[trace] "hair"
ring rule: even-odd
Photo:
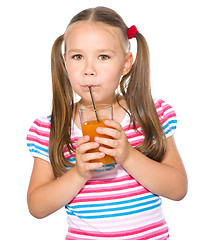
[[[137,124],[140,126],[145,137],[143,142],[136,147],[139,151],[146,155],[153,160],[160,162],[162,159],[166,151],[166,138],[159,119],[151,93],[150,78],[150,66],[149,51],[147,43],[145,39],[141,33],[137,32],[135,36],[137,43],[137,52],[135,60],[129,73],[122,77],[120,84],[120,90],[126,101],[130,115],[133,128],[138,131],[137,128]],[[70,138],[71,132],[71,121],[74,109],[73,92],[65,66],[62,51],[62,45],[66,36],[62,35],[56,39],[52,49],[51,60],[52,81],[53,95],[49,149],[49,155],[55,177],[58,177],[62,175],[66,172],[66,166],[72,167],[74,165],[67,160],[64,155],[64,150],[66,147],[72,156],[75,156],[75,149],[73,143]],[[68,26],[69,27],[74,23],[80,21],[87,21],[100,22],[119,28],[125,40],[129,43],[127,34],[128,28],[122,18],[114,11],[105,7],[97,7],[84,10],[73,17]]]

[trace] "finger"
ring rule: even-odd
[[[78,147],[85,143],[89,141],[90,137],[90,136],[87,135],[82,137],[77,141],[77,147]]]
[[[94,138],[95,142],[96,142],[100,144],[102,144],[108,146],[112,148],[117,148],[118,146],[118,141],[114,140],[116,139],[104,138],[100,137],[96,137]]]
[[[83,161],[86,162],[97,159],[100,159],[104,157],[105,155],[105,153],[98,151],[99,152],[89,153],[84,154],[84,158]]]
[[[95,142],[87,142],[85,143],[84,143],[78,147],[77,148],[78,153],[83,154],[89,150],[94,149],[99,147],[99,143]]]
[[[87,170],[91,171],[99,168],[103,166],[103,163],[101,162],[97,162],[95,163],[88,163],[87,166]]]
[[[108,155],[113,156],[111,157],[116,157],[116,150],[112,148],[108,148],[104,147],[100,146],[102,147],[99,147],[99,151],[100,151],[105,154]]]
[[[97,133],[107,135],[115,139],[119,139],[121,135],[121,132],[115,129],[111,128],[102,127],[98,127],[96,130]]]
[[[104,123],[105,125],[113,128],[119,131],[123,130],[122,129],[122,128],[121,124],[117,122],[114,120],[105,120]]]

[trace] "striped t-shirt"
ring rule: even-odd
[[[161,207],[162,202],[159,196],[154,194],[145,188],[124,170],[121,165],[116,164],[114,169],[106,172],[95,172],[93,176],[85,185],[71,202],[67,203],[65,207],[68,217],[68,233],[65,240],[102,239],[117,240],[130,239],[138,240],[155,239],[164,240],[169,239],[169,234],[167,225]],[[50,117],[44,117],[36,119],[31,127],[27,136],[27,145],[32,155],[43,159],[49,161],[48,147],[50,130]],[[158,115],[167,138],[174,134],[177,124],[176,115],[172,107],[162,100],[154,100]],[[130,119],[127,113],[121,124],[129,142],[134,147],[143,141],[144,137],[141,133],[141,128],[137,126],[139,131],[134,130],[129,124]],[[73,122],[71,135],[71,139],[76,142],[82,135],[81,131]],[[70,158],[70,154],[66,149],[64,154],[66,158]],[[71,158],[71,162],[75,163],[75,158]]]

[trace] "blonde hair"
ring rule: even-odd
[[[131,123],[136,131],[137,129],[136,124],[139,124],[143,131],[145,138],[143,142],[137,146],[137,149],[150,158],[156,161],[161,161],[166,151],[166,138],[159,120],[155,106],[151,95],[150,76],[149,49],[146,40],[138,31],[135,36],[137,43],[137,53],[135,61],[129,73],[122,78],[120,84],[120,90],[126,101],[129,111],[130,111]],[[49,155],[55,176],[58,177],[62,175],[66,172],[66,166],[75,166],[64,157],[64,148],[66,147],[72,156],[76,155],[73,143],[70,138],[71,132],[71,120],[74,109],[73,92],[65,66],[62,51],[62,46],[64,39],[64,34],[56,39],[52,49],[51,63],[53,95],[50,136],[49,145]],[[84,10],[73,17],[68,26],[69,27],[75,22],[88,20],[96,22],[101,22],[119,28],[126,41],[128,42],[128,38],[127,34],[128,28],[122,18],[114,11],[105,7],[97,7]]]

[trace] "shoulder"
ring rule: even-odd
[[[44,132],[50,132],[51,122],[51,117],[49,116],[45,117],[40,117],[35,119],[32,124],[29,130],[31,132],[37,132],[38,134],[42,133],[41,134]]]
[[[175,112],[172,106],[161,99],[156,99],[155,97],[154,101],[155,107],[159,118],[162,125],[164,131],[167,137],[171,136],[174,134],[177,127],[177,117]]]
[[[41,116],[43,117],[36,118],[33,123],[37,126],[39,127],[50,128],[51,122],[51,116],[45,116],[47,117]]]
[[[176,117],[176,114],[172,106],[165,102],[164,100],[160,99],[154,99],[154,101],[155,107],[159,117],[161,117],[161,118],[165,116],[165,118],[174,117]]]
[[[49,144],[49,140],[51,123],[51,117],[49,116],[45,117],[40,117],[35,119],[31,125],[27,134],[26,141],[27,139],[27,146],[33,157],[38,157],[46,160],[49,161],[48,148]]]

